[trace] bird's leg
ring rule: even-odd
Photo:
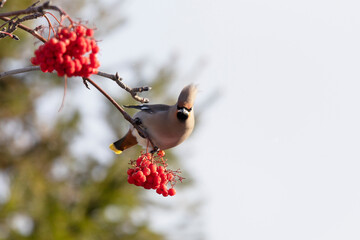
[[[155,146],[154,146],[152,151],[149,152],[152,154],[153,154],[157,152],[158,150],[159,152],[159,148]]]
[[[134,120],[134,123],[140,127],[142,130],[146,132],[146,130],[142,128],[141,128],[142,122],[140,118],[136,117]],[[142,133],[138,131],[139,135],[143,138],[146,138],[146,135],[145,137],[143,133],[142,135]]]
[[[136,117],[134,120],[134,123],[137,125],[144,131],[145,135],[139,131],[138,130],[139,135],[143,138],[147,138],[153,147],[153,150],[149,153],[153,153],[152,154],[158,151],[159,149],[158,147],[154,146],[154,145],[149,136],[148,137],[148,133],[146,131],[146,127],[145,129],[142,125],[141,127],[142,123],[142,122],[140,118]]]
[[[142,123],[141,119],[137,117],[137,118],[134,119],[135,124],[137,125],[141,125]]]

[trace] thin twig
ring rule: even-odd
[[[1,13],[0,14],[0,19],[1,19],[9,23],[9,27],[7,31],[9,33],[11,33],[15,31],[17,27],[24,30],[28,32],[38,39],[43,42],[46,42],[46,39],[44,38],[35,31],[19,23],[26,21],[38,18],[44,16],[45,13],[44,10],[51,10],[58,11],[61,17],[62,16],[67,14],[60,8],[56,6],[50,5],[50,1],[48,1],[39,6],[35,6],[38,2],[34,4],[26,9],[11,12]],[[2,33],[1,35],[0,33],[0,38],[2,38],[10,35],[6,34]],[[28,15],[22,18],[18,18],[18,17],[20,15],[25,15],[23,14]],[[13,19],[7,18],[11,16],[15,16]],[[18,20],[14,22],[15,17],[19,19]]]
[[[5,32],[0,30],[0,34],[4,34],[8,36],[13,39],[17,40],[21,40],[20,39],[17,35],[11,33]]]
[[[23,73],[27,72],[40,70],[40,67],[38,66],[29,66],[31,67],[26,67],[18,69],[8,71],[0,73],[0,79],[5,77],[7,76]]]
[[[114,75],[98,71],[97,75],[107,78],[108,78],[114,81],[122,88],[126,91],[129,92],[134,99],[142,103],[148,103],[149,101],[149,99],[140,97],[138,94],[140,92],[147,91],[151,90],[151,87],[150,87],[130,88],[130,87],[123,83],[121,78],[120,78],[118,73],[117,73]]]
[[[30,6],[29,8],[21,10],[19,10],[11,12],[0,13],[0,17],[5,17],[22,15],[27,14],[39,13],[43,13],[43,12],[45,9],[58,11],[61,15],[64,15],[65,13],[63,10],[56,6],[50,5],[50,2],[48,1],[37,7],[35,6]]]
[[[110,79],[114,81],[122,88],[131,94],[134,99],[140,102],[144,103],[148,103],[149,99],[138,96],[137,93],[151,90],[151,87],[147,87],[131,88],[125,84],[120,80],[122,80],[117,73],[114,75],[98,71],[97,75]],[[26,67],[12,70],[0,73],[0,79],[5,77],[8,76],[27,72],[40,70],[40,66],[29,66],[31,67]]]
[[[18,24],[17,26],[21,29],[26,31],[28,32],[38,39],[43,42],[44,42],[48,41],[34,30],[22,24]],[[13,21],[9,18],[7,17],[0,17],[1,20],[8,21]]]
[[[127,121],[134,126],[134,128],[138,131],[139,135],[144,137],[148,139],[153,148],[157,148],[156,147],[151,139],[145,130],[140,127],[135,121],[119,104],[110,96],[100,87],[93,81],[89,78],[83,78],[84,82],[88,82],[92,85],[106,97],[120,112]]]

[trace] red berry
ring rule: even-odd
[[[147,177],[147,182],[151,184],[153,184],[154,180],[154,176],[150,175],[148,176]]]
[[[167,188],[165,184],[161,184],[160,187],[163,191],[167,191]]]
[[[68,36],[69,32],[68,28],[62,28],[60,33],[66,37]]]
[[[98,72],[98,68],[100,64],[96,56],[96,54],[99,50],[95,40],[92,38],[94,30],[85,28],[84,26],[79,25],[71,28],[64,27],[59,29],[57,34],[47,42],[39,47],[34,53],[35,57],[31,59],[31,63],[35,65],[40,65],[41,70],[44,72],[49,72],[56,70],[59,76],[67,75],[68,76],[80,76],[87,77]],[[91,53],[87,56],[83,55],[87,53]]]
[[[48,72],[48,65],[47,64],[43,62],[43,63],[40,64],[41,71],[44,72]]]
[[[86,34],[88,37],[92,37],[94,33],[93,29],[88,29],[90,28],[86,29]]]
[[[64,61],[63,57],[61,56],[63,55],[57,55],[56,58],[56,63],[58,64],[62,64]]]
[[[147,167],[152,163],[148,160],[144,160],[141,164],[142,167]]]
[[[155,185],[153,182],[152,187],[152,189],[158,189],[160,185]]]
[[[128,176],[128,183],[130,184],[134,184],[135,182],[133,177],[132,176]]]
[[[61,69],[57,70],[57,74],[60,78],[61,77],[65,75],[65,71],[63,70],[59,70]]]
[[[144,175],[142,171],[137,171],[135,174],[136,178],[138,179],[142,177]]]
[[[74,60],[75,64],[75,70],[77,73],[81,71],[82,67],[81,63],[79,59],[76,59]]]
[[[70,32],[69,37],[68,36],[69,41],[75,41],[77,38],[77,36],[75,32]]]
[[[142,157],[139,157],[136,162],[136,165],[139,166],[140,166],[143,159]]]
[[[133,183],[137,186],[142,186],[143,183],[137,180]]]
[[[157,172],[157,165],[155,164],[150,164],[149,167],[151,171],[151,173],[153,173]]]
[[[149,168],[146,167],[142,170],[145,176],[149,176],[151,172]]]
[[[165,156],[165,152],[163,150],[159,150],[161,151],[157,151],[159,152],[157,153],[159,157],[164,157]]]
[[[82,26],[77,26],[75,30],[77,35],[80,36],[81,36],[85,35],[86,29]]]
[[[38,65],[39,63],[38,59],[36,57],[32,57],[31,59],[31,63],[34,65]]]
[[[171,196],[174,196],[176,194],[176,190],[173,188],[172,188],[168,190],[168,194]]]
[[[144,154],[147,159],[150,160],[152,159],[152,155],[149,153],[145,153],[147,154]]]
[[[127,174],[130,175],[132,175],[134,173],[134,169],[130,168],[127,170]]]
[[[143,187],[146,189],[151,189],[152,185],[150,184],[151,183],[145,182]]]
[[[162,184],[166,184],[168,182],[167,177],[167,175],[163,173],[161,175],[160,173],[161,182]]]
[[[163,166],[158,166],[157,171],[159,174],[165,173],[164,172],[165,170]]]
[[[44,50],[44,55],[46,59],[44,60],[47,61],[45,60],[49,58],[53,57],[53,52],[49,49],[48,48]]]
[[[93,68],[92,74],[97,74],[99,71],[97,68]],[[100,66],[100,65],[99,64],[99,66]]]
[[[155,176],[153,181],[154,185],[159,185],[161,183],[161,179],[160,176]]]
[[[142,175],[139,179],[140,182],[142,183],[146,182],[146,176],[144,175]]]
[[[166,168],[167,167],[166,160],[156,157],[154,159],[152,154],[145,153],[140,156],[135,162],[131,162],[133,168],[129,168],[127,171],[128,177],[128,182],[137,186],[141,186],[146,189],[155,189],[157,193],[163,195],[164,197],[171,196],[175,196],[176,192],[173,185],[177,182],[173,179],[178,176],[180,180],[181,179],[177,172],[175,172]],[[82,70],[89,72],[92,68],[88,66],[90,65],[85,65]],[[170,180],[171,184],[171,188],[169,190],[167,186]],[[159,156],[164,156],[161,152]],[[161,166],[157,166],[158,163]],[[76,62],[75,60],[72,62]]]
[[[92,53],[96,54],[97,53],[99,52],[99,48],[96,44],[93,48],[92,46]]]
[[[49,44],[54,46],[58,43],[58,39],[54,38],[52,38],[49,40]]]

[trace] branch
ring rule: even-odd
[[[50,2],[48,1],[39,6],[35,7],[35,4],[34,4],[28,8],[23,10],[14,11],[12,12],[0,13],[0,17],[18,16],[19,15],[37,13],[43,13],[43,12],[45,9],[58,11],[61,15],[65,15],[65,13],[63,10],[56,6],[50,5]]]
[[[31,67],[26,67],[18,69],[8,71],[4,72],[1,72],[0,75],[0,79],[8,76],[27,72],[40,70],[40,67],[38,66],[29,66]]]
[[[134,126],[134,128],[138,131],[139,135],[145,138],[147,138],[150,143],[155,150],[157,148],[145,130],[140,127],[135,121],[114,99],[110,96],[100,87],[93,81],[89,78],[85,78],[85,76],[83,79],[86,86],[86,82],[88,82],[92,85],[106,97],[120,112],[127,121]]]
[[[122,88],[126,91],[129,92],[134,99],[142,103],[148,103],[150,99],[140,97],[138,94],[140,92],[147,91],[151,90],[151,87],[147,87],[131,88],[122,82],[122,80],[117,73],[114,75],[98,71],[97,75],[110,79],[114,81]],[[5,77],[8,76],[27,72],[40,70],[40,66],[29,66],[31,67],[26,67],[18,69],[8,71],[0,73],[0,79]]]
[[[45,43],[47,40],[39,34],[34,30],[22,24],[18,24],[17,27],[19,27],[19,28],[28,32],[41,41]],[[7,22],[11,22],[14,23],[13,20],[7,17],[0,17],[0,19],[1,19]],[[11,33],[11,31],[9,32],[8,30],[8,33]],[[15,26],[15,29],[13,31],[17,28]]]
[[[99,86],[93,81],[89,78],[83,78],[84,82],[87,88],[87,82],[88,82],[92,85],[106,97],[120,112],[127,121],[134,126],[134,128],[138,131],[139,135],[145,138],[147,138],[150,143],[155,150],[157,148],[156,147],[151,139],[145,130],[141,128],[129,114],[110,96]],[[136,95],[137,91],[138,92],[146,91],[151,89],[150,87],[132,88],[129,87],[120,81],[121,78],[119,77],[117,72],[114,76],[106,73],[100,72],[97,74],[104,77],[106,77],[115,81],[117,81],[112,78],[116,78],[121,84],[121,86],[133,96],[134,92],[137,97],[137,98],[142,99],[142,98]],[[5,72],[0,73],[0,79],[5,77],[8,76],[27,72],[40,70],[40,66],[29,66],[31,67],[26,67]],[[147,99],[143,99],[145,100],[150,101]]]
[[[50,5],[50,1],[46,2],[40,6],[35,7],[35,6],[38,2],[34,4],[28,8],[23,10],[14,11],[12,12],[0,13],[0,19],[4,20],[7,23],[9,23],[9,27],[7,31],[6,32],[10,34],[2,33],[0,33],[0,38],[2,38],[6,36],[12,36],[11,33],[15,31],[17,27],[24,30],[28,32],[38,39],[43,42],[46,42],[46,39],[39,35],[36,31],[21,24],[19,23],[26,21],[38,18],[44,16],[44,11],[45,9],[50,10],[54,10],[59,12],[60,16],[66,15],[66,13],[60,8],[56,6]],[[25,14],[29,14],[23,18],[18,18],[18,17],[19,15],[23,15]],[[11,19],[7,17],[14,16],[16,16]],[[18,19],[14,21],[17,17]]]
[[[108,78],[114,81],[122,88],[126,91],[129,92],[134,99],[142,103],[148,103],[149,101],[149,99],[138,96],[139,91],[140,92],[147,91],[151,90],[151,87],[150,87],[130,88],[130,87],[123,83],[117,72],[115,73],[117,74],[113,75],[99,71],[97,74],[98,75],[103,77]]]

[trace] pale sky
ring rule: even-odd
[[[124,12],[129,21],[123,29],[110,35],[100,43],[102,63],[110,71],[118,71],[122,67],[112,66],[113,62],[127,62],[145,57],[162,64],[175,52],[179,58],[180,74],[185,75],[199,60],[207,63],[195,79],[184,79],[176,84],[180,88],[191,82],[199,83],[200,91],[197,103],[202,112],[202,124],[188,141],[177,147],[178,153],[185,153],[182,161],[190,167],[196,180],[194,198],[201,198],[205,201],[201,213],[203,217],[203,229],[206,240],[261,240],[265,239],[288,240],[304,239],[311,240],[360,239],[360,150],[360,113],[359,109],[360,97],[360,1],[343,1],[307,0],[303,1],[229,0],[184,0],[180,1],[158,0],[146,1],[132,0],[125,3]],[[222,95],[209,109],[204,109],[208,96],[216,90]]]

